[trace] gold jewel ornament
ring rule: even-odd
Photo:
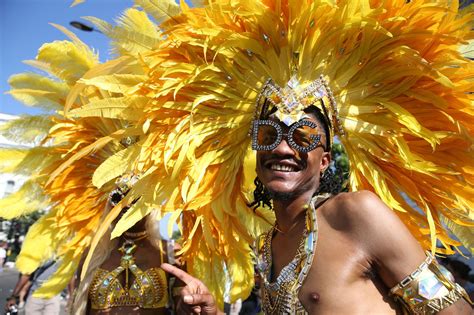
[[[412,273],[405,278],[398,284],[390,290],[390,294],[403,305],[410,314],[421,315],[427,315],[434,314],[446,308],[455,303],[459,299],[464,298],[468,303],[473,304],[465,290],[458,284],[454,282],[454,278],[450,272],[443,266],[439,264],[430,252],[426,252],[427,257],[423,263]]]
[[[116,180],[115,185],[116,183],[116,188],[110,192],[109,196],[110,202],[112,206],[116,206],[125,196],[133,186],[139,179],[139,175],[134,174],[130,173],[132,174],[126,174],[121,176]]]

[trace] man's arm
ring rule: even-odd
[[[383,282],[390,288],[395,286],[416,270],[426,260],[426,254],[418,242],[412,235],[406,227],[392,210],[387,207],[376,195],[367,191],[358,192],[350,194],[351,198],[346,203],[345,209],[351,227],[351,231],[358,240],[376,267]],[[461,298],[457,302],[437,313],[442,315],[455,314],[471,314],[472,309],[466,301]]]

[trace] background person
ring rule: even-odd
[[[110,231],[102,238],[91,256],[91,260],[86,270],[78,269],[78,280],[84,271],[84,279],[78,282],[72,309],[73,314],[124,314],[168,314],[173,308],[173,301],[170,297],[170,278],[159,266],[168,261],[167,246],[166,242],[162,241],[156,228],[156,212],[153,212],[139,221],[118,238],[110,240]],[[111,193],[105,214],[118,204],[127,193],[134,181],[127,179],[127,185],[118,184],[118,188]],[[115,223],[125,214],[129,207],[125,207],[121,212]],[[126,181],[126,175],[120,181]]]
[[[30,275],[25,274],[21,274],[18,281],[13,290],[12,295],[7,301],[5,308],[5,312],[13,305],[19,306],[20,298],[20,292],[31,285],[29,289],[30,294],[25,297],[26,301],[25,306],[25,314],[30,315],[56,315],[60,314],[61,298],[60,294],[48,299],[35,297],[33,293],[57,271],[58,265],[56,261],[48,261]]]

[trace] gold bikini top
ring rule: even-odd
[[[107,309],[112,307],[129,306],[138,306],[141,308],[162,308],[166,306],[168,302],[168,291],[166,274],[161,268],[155,267],[142,271],[135,263],[133,255],[136,245],[132,242],[124,244],[121,249],[124,255],[122,256],[120,266],[111,271],[106,270],[99,268],[95,274],[89,290],[89,299],[91,303],[91,308],[96,310]],[[125,286],[122,285],[118,277],[123,272],[125,272]],[[133,274],[134,278],[133,283],[129,287],[129,271]]]

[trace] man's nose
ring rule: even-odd
[[[295,155],[295,150],[288,144],[287,139],[282,139],[281,143],[271,152],[282,156],[289,155]]]

